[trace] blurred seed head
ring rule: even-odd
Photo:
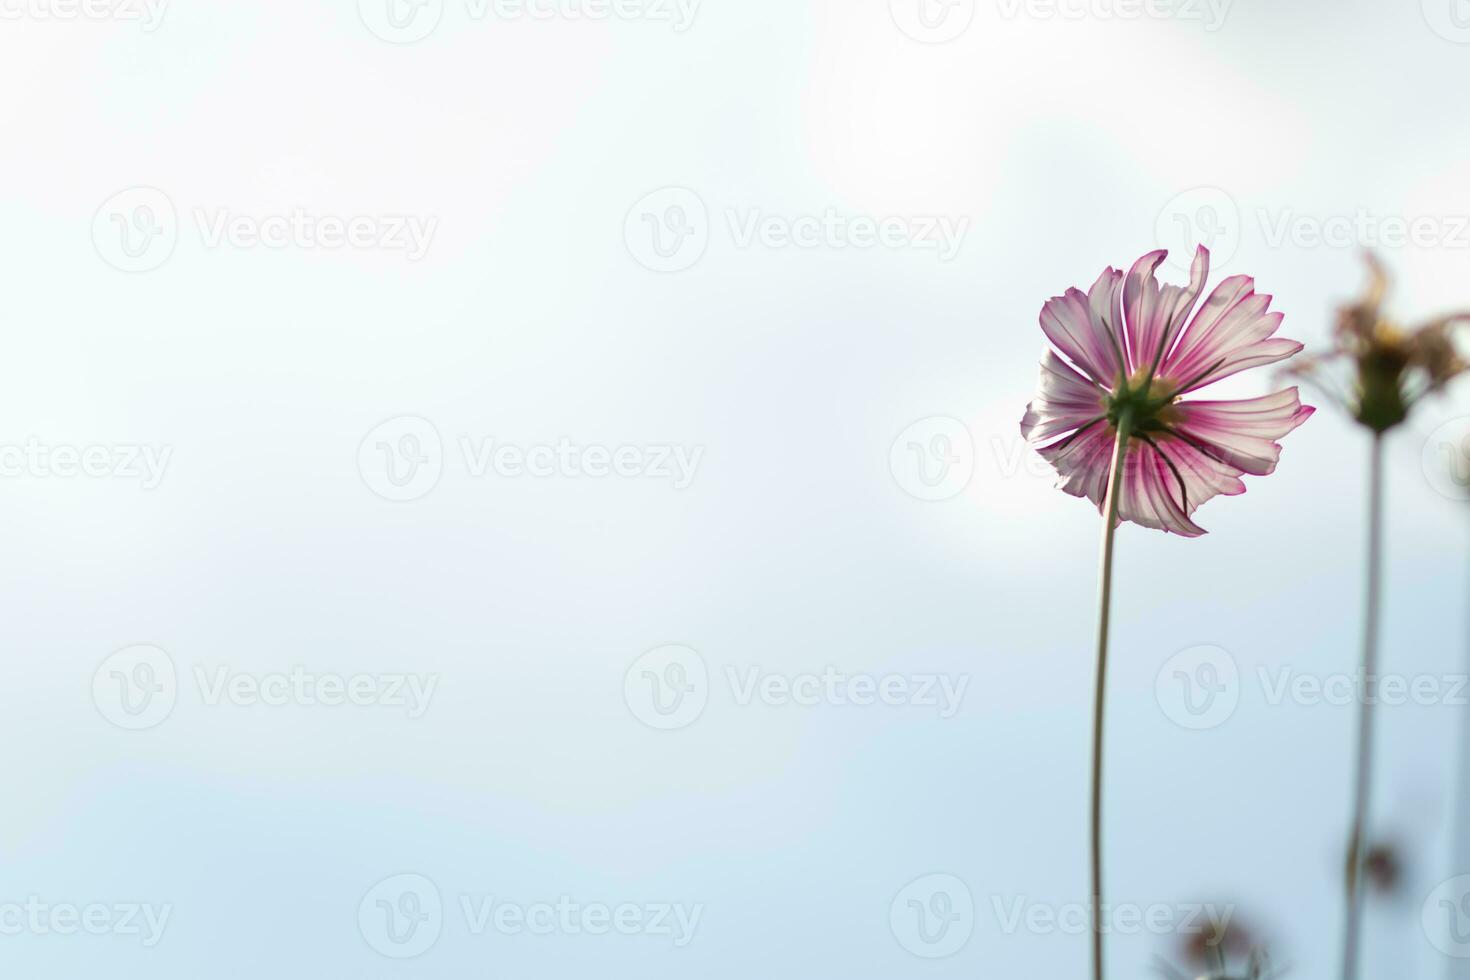
[[[1184,963],[1184,970],[1161,959],[1157,963],[1158,972],[1169,980],[1276,980],[1284,975],[1285,971],[1272,966],[1268,955],[1251,931],[1236,920],[1221,933],[1203,932],[1185,937],[1178,954]]]
[[[1405,861],[1400,848],[1392,842],[1381,842],[1370,847],[1364,857],[1364,878],[1369,888],[1376,894],[1386,897],[1392,897],[1398,894],[1405,875]]]
[[[1170,980],[1278,980],[1286,974],[1285,969],[1274,967],[1260,939],[1236,917],[1226,928],[1225,933],[1199,933],[1184,937],[1176,954],[1183,962],[1183,969],[1160,958],[1157,962],[1158,973]]]

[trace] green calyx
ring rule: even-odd
[[[1132,431],[1141,435],[1153,432],[1168,430],[1177,388],[1175,384],[1167,379],[1147,378],[1141,372],[1126,380],[1107,399],[1107,420],[1115,430],[1126,411],[1130,419]]]
[[[1379,435],[1404,422],[1409,415],[1409,405],[1405,397],[1403,378],[1407,362],[1395,352],[1375,349],[1360,357],[1358,365],[1356,419]]]

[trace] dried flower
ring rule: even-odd
[[[1382,309],[1389,287],[1389,278],[1380,261],[1370,253],[1366,256],[1371,278],[1363,298],[1340,309],[1334,332],[1334,349],[1322,355],[1305,358],[1289,371],[1315,383],[1356,421],[1380,434],[1404,422],[1420,399],[1442,390],[1452,380],[1470,368],[1454,347],[1454,329],[1470,323],[1470,313],[1437,318],[1414,329],[1404,329],[1383,315]],[[1330,368],[1344,362],[1351,365],[1355,374],[1346,390],[1334,383]]]

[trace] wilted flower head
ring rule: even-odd
[[[1380,434],[1404,422],[1419,400],[1444,388],[1453,379],[1467,370],[1467,365],[1454,348],[1454,328],[1470,323],[1470,315],[1462,314],[1440,318],[1406,330],[1384,316],[1382,310],[1390,281],[1380,261],[1370,253],[1366,256],[1371,279],[1363,298],[1340,309],[1334,332],[1334,349],[1322,356],[1307,358],[1291,372],[1312,380],[1358,422]],[[1355,374],[1344,392],[1334,384],[1330,368],[1340,361],[1350,363]]]
[[[1223,966],[1225,961],[1245,957],[1258,948],[1260,941],[1250,926],[1244,923],[1242,916],[1237,913],[1214,928],[1191,931],[1182,936],[1179,943],[1180,954],[1189,966]],[[1235,906],[1226,905],[1233,910]]]
[[[1201,246],[1196,253],[1188,286],[1159,285],[1154,272],[1168,254],[1160,249],[1141,257],[1127,275],[1108,267],[1086,294],[1075,287],[1044,304],[1041,329],[1066,359],[1049,349],[1043,358],[1039,390],[1021,422],[1022,434],[1059,473],[1059,488],[1103,507],[1111,477],[1110,464],[1120,420],[1131,423],[1119,493],[1119,519],[1190,537],[1206,533],[1190,517],[1200,505],[1215,496],[1245,493],[1241,476],[1273,473],[1282,447],[1275,441],[1301,424],[1314,410],[1301,405],[1295,387],[1256,399],[1233,401],[1182,401],[1181,396],[1246,369],[1281,361],[1301,351],[1302,344],[1274,336],[1283,314],[1268,312],[1272,297],[1255,293],[1253,278],[1238,275],[1223,280],[1195,312],[1208,277],[1209,252]]]
[[[1182,945],[1181,952],[1187,964],[1186,970],[1180,970],[1162,960],[1157,961],[1159,972],[1170,980],[1274,980],[1284,975],[1285,971],[1274,968],[1265,950],[1246,927],[1233,920],[1222,932],[1200,932],[1190,935]]]

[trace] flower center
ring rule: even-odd
[[[1166,430],[1174,419],[1172,407],[1176,400],[1173,395],[1179,385],[1170,379],[1156,377],[1147,381],[1144,372],[1137,372],[1123,383],[1107,400],[1107,417],[1109,424],[1115,428],[1125,409],[1131,410],[1133,431],[1141,433]]]

